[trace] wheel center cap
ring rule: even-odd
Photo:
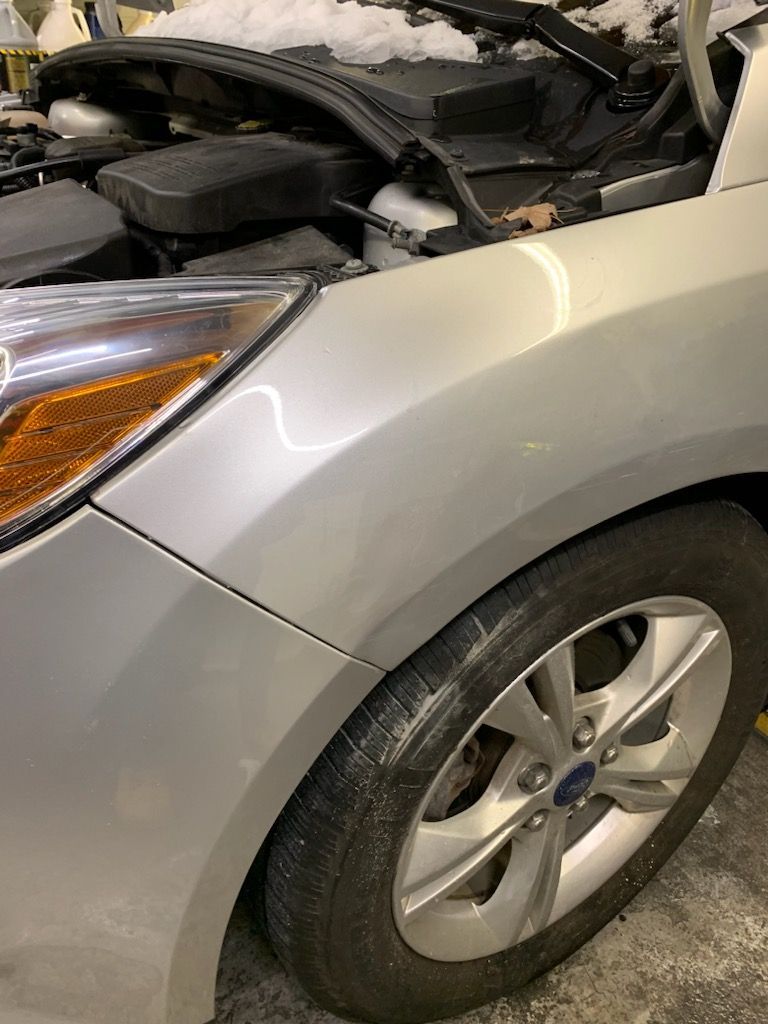
[[[560,807],[572,804],[588,791],[596,775],[596,765],[591,762],[582,762],[574,767],[560,782],[554,794],[554,802],[556,806]]]

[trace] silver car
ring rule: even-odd
[[[35,126],[2,128],[0,292],[0,665],[3,699],[0,720],[0,1019],[15,1024],[202,1024],[212,1018],[219,952],[232,908],[247,878],[275,951],[316,1002],[343,1017],[386,1024],[411,1024],[461,1012],[510,991],[564,959],[621,911],[684,839],[727,775],[764,700],[768,587],[768,15],[761,13],[704,49],[708,2],[681,3],[681,65],[634,56],[578,29],[550,8],[502,0],[429,0],[460,27],[485,30],[484,60],[344,65],[319,46],[270,55],[173,39],[110,39],[61,52],[38,69]],[[562,56],[519,61],[507,42],[525,35]]]

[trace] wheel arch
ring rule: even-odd
[[[390,616],[381,622],[354,654],[390,672],[467,608],[504,581],[588,533],[653,510],[688,502],[716,499],[733,501],[743,506],[768,533],[768,470],[706,476],[707,450],[703,445],[694,463],[687,451],[671,453],[623,465],[560,493],[544,504],[508,521],[498,533],[485,539],[482,545],[448,562],[429,590],[416,594],[394,607]],[[712,458],[712,465],[721,469],[735,461],[740,442],[735,436],[723,458]],[[668,484],[693,477],[693,481],[672,488]]]
[[[541,559],[549,558],[562,548],[575,543],[590,533],[651,512],[684,504],[717,500],[730,501],[745,508],[768,534],[768,472],[754,472],[717,477],[671,491],[638,504],[599,522],[568,537],[530,561],[501,576],[486,593],[503,583],[512,576],[524,572]],[[242,879],[239,895],[248,894],[250,902],[259,901],[265,862],[275,825],[279,817],[279,812],[275,817],[270,830],[256,852],[250,870]],[[425,636],[416,649],[429,642],[450,623],[446,622],[430,636]],[[287,806],[302,780],[298,779],[283,807]],[[359,704],[348,709],[351,715]],[[481,594],[465,607],[474,604]],[[338,729],[345,723],[339,721]]]
[[[623,515],[636,515],[653,508],[693,501],[717,499],[733,501],[746,509],[768,534],[768,472],[754,472],[715,478],[671,492],[631,510]]]
[[[395,763],[405,744],[404,731],[391,728],[399,710],[411,715],[416,734],[410,748],[421,751],[425,743],[425,724],[433,738],[453,737],[448,744],[466,742],[463,694],[477,692],[464,671],[454,674],[454,666],[487,653],[491,655],[484,673],[486,705],[495,709],[499,685],[529,676],[525,669],[550,644],[557,643],[569,618],[579,626],[618,606],[631,611],[630,600],[679,591],[665,589],[682,547],[686,556],[681,562],[682,593],[701,599],[700,589],[714,593],[713,608],[725,607],[726,621],[739,625],[740,650],[750,652],[751,671],[741,661],[741,698],[732,704],[741,710],[741,736],[754,718],[753,702],[743,689],[747,680],[755,699],[755,670],[762,658],[761,650],[745,643],[760,620],[762,601],[751,601],[750,594],[765,596],[768,564],[764,525],[743,512],[743,505],[761,505],[759,492],[765,480],[752,478],[704,481],[699,487],[686,488],[613,518],[585,538],[578,536],[519,573],[510,586],[496,589],[490,602],[481,601],[391,677],[351,721],[302,786],[300,796],[276,832],[268,877],[268,917],[279,953],[297,973],[307,953],[285,944],[294,921],[305,928],[332,911],[327,893],[344,893],[334,884],[329,888],[316,880],[304,892],[325,893],[325,902],[306,912],[284,887],[275,886],[275,876],[295,882],[289,846],[302,857],[302,828],[314,828],[313,815],[325,821],[330,812],[337,836],[355,836],[362,822],[368,822],[380,781],[390,775],[402,782]],[[311,799],[313,792],[336,807],[337,784],[351,780],[356,798],[349,804],[359,820],[350,822]],[[343,860],[325,854],[320,861],[328,879],[340,879]],[[584,583],[589,608],[570,605],[574,582]],[[620,880],[636,886],[622,898],[627,899],[650,877],[632,870]],[[380,766],[377,777],[358,774],[358,765],[368,765],[367,753]],[[421,778],[433,779],[439,759],[418,764]],[[458,709],[455,732],[444,729],[444,709]],[[721,675],[727,692],[731,675],[729,647]],[[710,762],[727,770],[730,763],[719,748]],[[713,795],[709,790],[687,825],[689,829]],[[418,772],[410,765],[404,789],[413,790]],[[347,1006],[344,1012],[366,1019],[387,1019],[381,1012],[370,1017]],[[371,823],[370,832],[379,841],[390,832]],[[407,813],[389,811],[389,822],[408,820]],[[379,868],[385,861],[375,853],[364,863]],[[605,590],[606,573],[617,585],[612,594]],[[723,559],[738,569],[737,573],[722,572]],[[322,1006],[324,990],[308,987]],[[397,965],[397,957],[388,952],[379,959]],[[327,944],[315,935],[311,945],[322,950]],[[348,935],[348,927],[335,928],[334,937]],[[637,602],[641,614],[648,610],[650,600]],[[431,722],[425,722],[428,710],[438,709]],[[379,889],[389,885],[389,875],[383,875]],[[524,643],[510,643],[520,630]],[[619,592],[624,599],[605,607]],[[332,999],[342,988],[326,989]],[[388,728],[395,744],[387,748]]]

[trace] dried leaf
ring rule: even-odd
[[[507,209],[498,218],[493,218],[493,223],[500,224],[521,221],[523,226],[519,229],[512,232],[510,237],[520,237],[548,230],[555,223],[561,223],[555,205],[551,203],[541,203],[531,206],[524,206],[511,210]]]
[[[511,232],[508,237],[511,239],[516,238],[524,237],[532,235],[539,233],[538,229],[533,227],[525,229],[519,229]]]

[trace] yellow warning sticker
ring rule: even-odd
[[[768,739],[768,710],[759,715],[756,725],[757,731]]]
[[[18,93],[30,89],[29,60],[25,55],[7,53],[4,57],[4,65],[3,84],[10,93]]]
[[[6,48],[0,47],[0,88],[9,92],[18,93],[28,90],[30,86],[30,70],[44,59],[44,52],[36,49]]]

